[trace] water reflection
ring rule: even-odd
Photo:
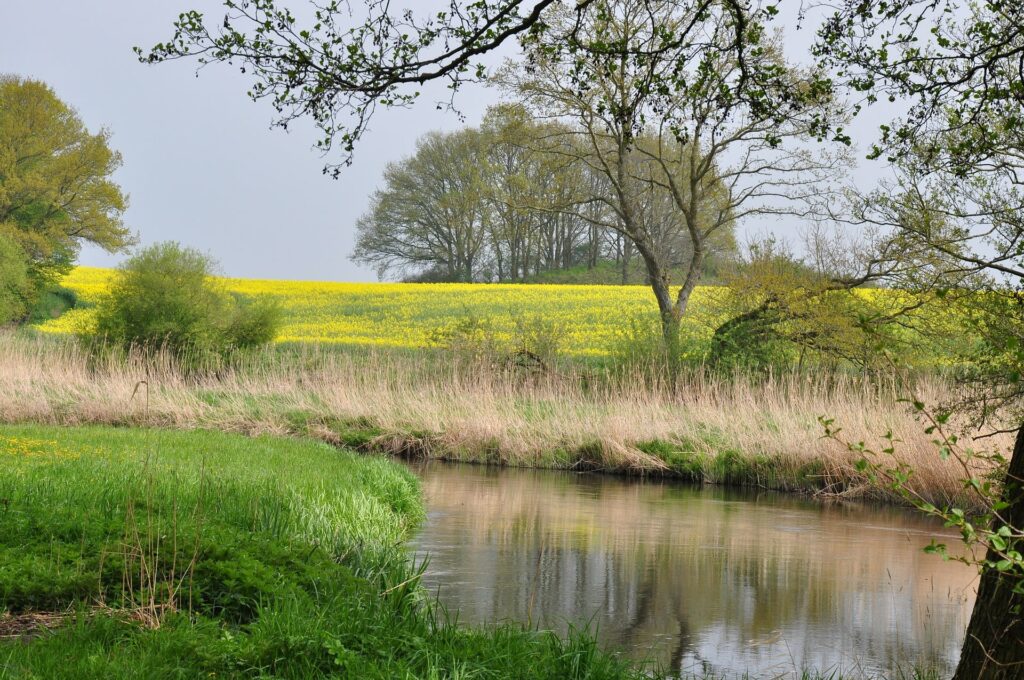
[[[932,523],[897,509],[825,505],[785,495],[695,488],[674,483],[550,472],[432,464],[419,469],[430,515],[413,546],[431,557],[426,584],[467,624],[516,620],[564,631],[570,623],[592,623],[605,643],[620,647],[628,654],[684,671],[710,670],[773,675],[806,668],[874,672],[917,663],[947,672],[954,666],[970,610],[975,578],[970,568],[921,553],[921,547],[943,530]]]

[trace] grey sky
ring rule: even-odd
[[[126,221],[145,243],[173,239],[213,254],[229,276],[339,280],[376,280],[373,271],[349,262],[356,218],[362,213],[386,163],[407,155],[422,132],[461,125],[456,115],[437,111],[426,99],[414,110],[382,112],[373,122],[373,131],[358,148],[356,163],[336,181],[321,175],[322,159],[312,148],[312,134],[268,129],[273,112],[268,103],[255,104],[246,97],[247,80],[234,69],[211,66],[194,78],[195,65],[183,62],[153,66],[138,64],[131,50],[133,45],[148,46],[170,37],[172,22],[179,12],[193,8],[221,15],[221,3],[209,0],[0,0],[0,72],[41,79],[51,85],[62,99],[76,108],[89,129],[110,128],[113,146],[123,154],[125,164],[115,177],[131,198]],[[495,94],[477,87],[459,99],[468,120],[476,121]],[[82,264],[108,266],[121,259],[89,247],[82,254]]]
[[[62,99],[76,108],[90,130],[105,126],[112,131],[112,145],[124,155],[124,166],[115,177],[131,198],[126,221],[145,243],[174,239],[209,253],[219,260],[226,275],[246,277],[336,280],[375,280],[374,272],[349,262],[356,218],[364,211],[386,163],[409,154],[418,136],[431,129],[454,128],[462,124],[452,112],[437,111],[429,97],[411,110],[379,111],[370,132],[356,150],[356,163],[336,181],[321,175],[323,160],[313,149],[310,130],[286,133],[268,128],[273,112],[268,103],[253,103],[245,96],[248,80],[233,67],[210,66],[195,78],[195,63],[179,62],[155,66],[140,65],[131,50],[134,45],[146,47],[170,37],[173,19],[185,9],[198,9],[216,17],[224,13],[219,0],[0,0],[0,72],[41,79],[51,85]],[[458,102],[468,122],[475,123],[498,94],[476,86],[460,93]],[[108,267],[121,259],[87,247],[82,254],[81,263]]]

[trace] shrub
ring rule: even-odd
[[[268,301],[251,302],[239,300],[228,293],[213,277],[215,262],[209,257],[191,248],[185,248],[174,242],[166,242],[141,250],[122,265],[109,293],[98,305],[96,332],[102,338],[125,346],[162,347],[180,355],[188,352],[194,356],[223,355],[231,350],[256,346],[271,341],[276,333],[280,318],[278,308]]]
[[[709,356],[709,363],[712,367],[729,372],[740,370],[757,372],[777,368],[784,368],[790,363],[785,340],[776,329],[781,321],[781,315],[775,310],[765,307],[759,307],[729,319],[717,327],[711,341]]]
[[[267,344],[273,341],[281,325],[282,318],[280,306],[275,302],[264,299],[252,299],[235,297],[236,305],[233,319],[226,332],[234,347],[253,347]]]
[[[27,257],[23,250],[18,244],[4,236],[0,236],[0,325],[23,317],[26,311],[28,299],[31,289],[28,273],[28,264]]]
[[[77,308],[81,305],[84,307],[89,305],[82,303],[75,291],[63,286],[53,286],[40,294],[28,314],[28,323],[42,323],[59,317],[69,310]]]

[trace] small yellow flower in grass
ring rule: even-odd
[[[0,456],[4,456],[18,460],[24,460],[54,462],[62,460],[77,460],[80,456],[79,452],[63,448],[54,441],[48,440],[4,436],[0,436]]]

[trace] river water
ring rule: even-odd
[[[693,486],[667,481],[635,480],[606,476],[435,463],[415,468],[423,483],[429,518],[411,545],[417,555],[430,555],[425,584],[465,624],[517,621],[565,632],[570,625],[590,625],[604,644],[635,658],[685,673],[749,673],[757,677],[786,676],[803,669],[834,670],[867,676],[917,664],[948,675],[955,664],[971,608],[976,577],[971,568],[921,552],[933,536],[953,546],[957,539],[933,522],[904,510],[869,505],[829,504],[790,495]]]

